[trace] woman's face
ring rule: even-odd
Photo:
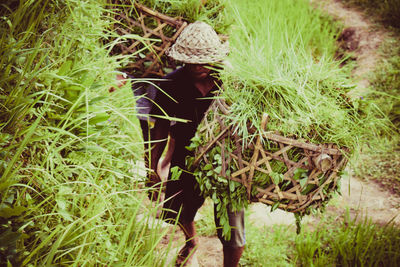
[[[197,80],[201,80],[206,78],[211,71],[212,70],[208,68],[206,64],[186,64],[186,67],[189,71],[192,77]]]

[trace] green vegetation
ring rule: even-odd
[[[377,22],[377,28],[381,29],[385,26],[393,26],[382,30],[386,31],[387,37],[384,41],[380,50],[380,55],[381,59],[370,78],[371,85],[365,98],[366,101],[378,106],[385,115],[391,120],[394,131],[392,134],[390,142],[386,142],[383,138],[377,139],[383,144],[385,144],[385,148],[373,146],[364,147],[361,158],[355,160],[354,164],[357,175],[364,178],[373,178],[377,179],[389,189],[398,193],[400,192],[397,188],[400,184],[399,174],[400,142],[400,97],[400,81],[399,77],[400,61],[400,50],[399,46],[400,38],[399,34],[400,24],[400,2],[395,0],[380,1],[374,0],[343,0],[345,4],[363,11]]]
[[[79,1],[72,0],[63,2],[43,1],[8,1],[1,6],[0,37],[1,138],[0,223],[0,265],[45,266],[55,265],[66,266],[102,265],[115,266],[122,263],[134,266],[142,265],[163,266],[164,253],[154,254],[153,250],[163,235],[162,230],[150,231],[145,223],[154,211],[148,209],[143,203],[146,194],[140,194],[139,184],[143,178],[132,163],[141,158],[142,143],[133,105],[135,101],[129,85],[110,95],[108,90],[115,82],[115,71],[124,58],[110,57],[108,53],[109,45],[105,46],[101,42],[114,33],[106,31],[111,20],[103,14],[109,11],[104,10],[102,1]],[[144,213],[144,219],[140,221],[135,217]]]
[[[246,248],[240,262],[240,266],[342,266],[397,266],[400,259],[400,229],[392,223],[384,225],[376,224],[367,219],[351,218],[348,213],[342,218],[333,213],[316,215],[320,222],[302,228],[301,234],[296,234],[295,227],[288,225],[260,226],[246,218]],[[211,202],[207,202],[201,210],[202,217],[196,224],[201,235],[213,235],[209,225],[213,219]]]
[[[242,261],[244,266],[264,266],[265,259],[269,259],[272,263],[276,262],[276,264],[270,266],[396,266],[400,258],[400,252],[399,250],[400,240],[399,236],[400,230],[391,224],[384,226],[377,225],[366,219],[360,223],[355,220],[346,219],[338,222],[329,221],[325,218],[315,229],[305,229],[298,235],[284,226],[263,229],[264,235],[260,235],[260,230],[250,226],[249,244]],[[248,265],[245,264],[247,258],[251,258]]]
[[[109,55],[115,43],[106,40],[142,39],[138,36],[129,35],[120,37],[110,30],[113,22],[111,10],[117,7],[104,0],[27,1],[7,0],[0,4],[0,147],[0,265],[29,266],[164,266],[168,250],[153,253],[165,232],[155,222],[149,230],[148,224],[156,211],[146,205],[146,194],[142,187],[143,171],[136,162],[141,161],[143,145],[134,107],[135,99],[128,84],[111,94],[107,90],[115,84],[115,72],[131,60],[132,56]],[[199,19],[207,21],[222,33],[229,33],[232,50],[229,59],[233,67],[221,74],[226,86],[226,97],[231,100],[234,113],[251,107],[247,113],[232,120],[240,131],[248,119],[258,126],[260,119],[257,108],[266,109],[272,119],[268,127],[322,142],[328,140],[352,147],[359,143],[353,137],[368,140],[387,131],[385,117],[373,112],[369,99],[348,102],[342,95],[353,87],[346,71],[339,68],[333,57],[335,50],[335,37],[339,30],[329,19],[310,9],[304,1],[268,1],[271,8],[265,9],[263,1],[226,1],[210,0],[202,7],[198,0],[184,1],[150,1],[139,1],[169,15],[183,16],[190,21]],[[256,266],[265,263],[265,257],[273,257],[277,264],[314,262],[319,254],[321,262],[360,263],[365,260],[359,252],[349,249],[352,243],[336,244],[335,240],[366,240],[368,251],[377,261],[398,260],[398,229],[388,226],[383,228],[366,222],[358,224],[347,221],[339,227],[324,228],[322,236],[305,231],[298,238],[284,228],[274,230],[275,235],[263,237],[258,229],[250,228],[248,232],[248,249],[242,260],[243,265]],[[392,81],[391,85],[381,85],[386,93],[397,81],[398,58],[393,57],[383,79],[376,79],[376,84]],[[394,124],[398,125],[397,109],[392,97],[380,93],[382,103],[393,102],[393,106],[381,105]],[[208,218],[200,227],[199,233],[213,235],[213,219]],[[324,135],[307,136],[311,129],[323,131]],[[323,244],[322,249],[311,246],[317,241]],[[132,11],[130,3],[118,7]],[[257,99],[268,100],[259,106],[255,105]],[[369,237],[374,236],[376,241],[369,245]],[[336,114],[334,124],[330,125],[332,114]],[[306,96],[307,101],[299,101],[299,96]],[[282,242],[282,236],[287,237],[288,243]],[[339,254],[344,249],[352,254]],[[363,129],[371,129],[371,136]],[[260,14],[261,9],[271,13]],[[230,33],[227,27],[233,23]]]
[[[400,38],[392,38],[383,46],[382,56],[383,58],[381,62],[373,76],[372,85],[375,90],[374,94],[370,97],[378,98],[377,103],[381,108],[385,114],[387,114],[398,134],[400,134],[400,81],[399,77],[400,69],[400,48],[398,45]]]
[[[349,67],[342,68],[334,56],[337,50],[336,39],[341,29],[332,20],[311,7],[307,1],[291,1],[287,0],[266,2],[265,1],[231,1],[226,10],[226,16],[234,18],[229,34],[229,38],[231,51],[227,59],[231,66],[224,69],[221,74],[225,90],[221,94],[230,106],[230,114],[224,117],[227,125],[233,125],[234,132],[248,142],[255,138],[259,132],[253,134],[248,131],[248,125],[253,126],[260,131],[262,114],[267,113],[269,117],[266,131],[277,131],[283,135],[305,140],[315,144],[329,143],[348,148],[352,151],[357,150],[365,142],[377,144],[382,142],[376,138],[385,135],[390,135],[392,129],[389,121],[375,103],[358,98],[351,99],[348,94],[355,87],[350,78]],[[209,162],[201,162],[195,173],[205,196],[210,196],[218,207],[218,214],[223,222],[227,220],[226,209],[228,202],[235,210],[245,206],[248,197],[245,187],[240,182],[228,181],[221,174],[222,153],[216,146],[207,153]],[[272,174],[266,174],[255,171],[253,184],[262,188],[276,183],[283,191],[290,181],[284,179],[283,175],[287,170],[286,165],[272,161]],[[293,178],[301,183],[305,181],[308,176],[304,169],[298,168]],[[207,136],[199,136],[193,139],[192,148],[210,142]],[[224,146],[229,151],[236,151],[236,145],[232,138],[226,137]],[[227,176],[239,170],[238,164],[230,164],[225,171]],[[252,154],[243,148],[242,155],[243,159],[250,162]],[[288,156],[290,160],[297,162],[299,154],[293,153]],[[271,151],[276,151],[280,148],[273,144],[267,144],[271,146]],[[338,188],[322,188],[328,192],[332,192]],[[216,126],[214,130],[214,137],[221,130]],[[325,179],[323,174],[319,179],[321,185]],[[274,209],[280,204],[279,200],[274,205]],[[304,194],[307,194],[307,188],[303,188]]]
[[[400,259],[400,239],[399,237],[400,229],[391,223],[381,226],[373,223],[367,219],[359,222],[355,219],[350,219],[348,215],[342,221],[335,223],[324,218],[317,228],[311,231],[304,231],[299,235],[295,237],[294,259],[302,266],[396,266]]]
[[[232,21],[233,17],[229,19],[225,14],[225,6],[230,5],[224,0],[206,0],[204,4],[199,0],[174,1],[156,0],[142,0],[140,1],[136,1],[142,4],[155,10],[173,17],[180,17],[184,18],[187,22],[193,22],[199,20],[206,22],[214,28],[218,32],[225,32]]]
[[[339,67],[340,63],[334,59],[336,48],[335,40],[341,30],[331,20],[309,6],[306,1],[273,1],[268,3],[268,8],[264,7],[265,1],[236,1],[230,5],[229,15],[236,17],[230,34],[231,53],[228,59],[232,66],[224,71],[222,76],[225,88],[224,95],[231,104],[231,108],[234,118],[230,118],[239,133],[247,137],[246,126],[248,122],[259,128],[261,123],[261,114],[265,112],[271,117],[266,130],[279,131],[286,136],[290,135],[305,139],[315,143],[333,143],[353,149],[358,145],[360,139],[373,139],[381,131],[386,129],[387,123],[377,116],[378,110],[363,109],[360,99],[347,99],[346,94],[355,86],[349,78],[348,70]]]
[[[291,260],[292,246],[295,236],[295,232],[293,231],[293,227],[284,226],[266,227],[257,227],[250,223],[246,224],[246,248],[240,261],[240,266],[252,266],[256,267],[269,266],[296,266],[295,261]]]
[[[400,96],[400,81],[399,77],[400,61],[400,49],[398,45],[400,41],[400,37],[395,35],[386,40],[381,51],[381,60],[371,78],[371,87],[367,96],[366,100],[380,107],[382,111],[390,120],[395,130],[390,138],[392,140],[386,143],[386,149],[377,148],[376,146],[364,147],[362,155],[354,161],[355,170],[358,176],[365,178],[373,178],[378,180],[390,190],[400,194],[400,180],[399,176],[400,164]],[[379,140],[384,144],[384,139]]]

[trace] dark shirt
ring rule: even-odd
[[[153,105],[153,102],[156,96],[157,90],[153,84],[148,82],[137,82],[133,83],[132,81],[132,89],[136,98],[136,110],[138,119],[141,120],[147,121],[148,120],[153,121],[153,118],[149,117],[150,112]],[[131,75],[127,75],[129,78],[135,80],[135,77]]]
[[[168,114],[168,116],[187,120],[189,122],[181,122],[177,121],[170,129],[170,134],[175,140],[175,149],[172,157],[171,166],[178,166],[185,169],[185,156],[192,154],[185,147],[189,145],[191,139],[195,134],[197,128],[212,101],[211,97],[213,97],[212,91],[218,89],[216,84],[205,97],[200,92],[195,86],[193,80],[184,67],[183,67],[165,76],[165,80],[159,83],[160,88],[165,92],[158,92],[154,102],[158,104],[153,106],[151,114],[165,116],[164,112]],[[159,105],[164,111],[163,113],[157,105]]]

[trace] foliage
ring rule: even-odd
[[[400,41],[399,37],[394,36],[385,40],[382,46],[381,53],[381,58],[371,78],[371,88],[369,92],[365,97],[366,101],[371,102],[380,107],[382,111],[391,121],[394,131],[392,135],[386,137],[387,141],[382,138],[378,140],[385,145],[384,149],[377,147],[373,145],[363,148],[363,152],[361,156],[355,159],[353,165],[357,176],[364,178],[374,178],[379,180],[388,190],[400,193],[399,185],[400,183],[399,173],[400,167],[399,163],[400,155],[400,97],[400,82],[399,78],[400,60],[400,49],[398,45]]]
[[[104,2],[100,1],[9,1],[2,3],[1,40],[0,118],[1,134],[0,227],[0,245],[1,264],[46,266],[51,265],[111,265],[126,264],[134,266],[141,265],[163,265],[163,256],[152,252],[163,235],[162,230],[150,231],[147,225],[148,217],[156,211],[149,210],[142,204],[145,196],[138,187],[144,176],[138,170],[132,173],[132,162],[141,158],[142,142],[134,108],[135,99],[129,85],[112,94],[107,91],[115,82],[116,70],[125,59],[108,56],[109,45],[103,46],[102,41],[108,37],[106,31],[111,19],[105,16]],[[138,214],[145,214],[144,220],[137,220]]]
[[[356,266],[396,266],[400,256],[400,230],[398,226],[392,223],[381,225],[374,223],[367,217],[363,218],[350,218],[349,214],[339,218],[329,213],[317,215],[319,222],[309,224],[303,228],[300,234],[296,234],[294,227],[285,225],[263,226],[249,220],[249,216],[246,216],[246,247],[240,262],[240,266]],[[212,202],[208,200],[201,211],[202,215],[198,224],[198,233],[207,235],[212,234],[209,224],[213,224]],[[247,210],[246,215],[249,215]]]
[[[111,57],[108,53],[116,42],[106,43],[111,39],[119,41],[136,36],[115,36],[109,26],[113,19],[109,10],[120,6],[108,5],[108,10],[103,9],[107,2],[101,0],[31,1],[5,0],[0,11],[0,147],[0,264],[44,266],[56,265],[163,266],[165,252],[153,253],[164,233],[157,224],[154,231],[148,229],[149,218],[155,211],[146,208],[140,184],[144,177],[138,166],[133,167],[133,161],[141,159],[142,143],[133,105],[135,101],[129,84],[112,94],[107,91],[113,85],[116,71],[133,57]],[[280,94],[270,89],[301,88],[288,95],[294,95],[315,87],[317,92],[328,99],[332,96],[337,98],[340,94],[327,90],[337,86],[345,91],[351,88],[344,74],[331,67],[330,56],[334,50],[333,41],[336,30],[325,26],[331,22],[317,16],[310,27],[299,21],[293,32],[283,32],[281,27],[293,24],[294,15],[283,16],[278,13],[283,10],[278,2],[271,4],[271,10],[285,20],[281,23],[266,20],[272,27],[261,23],[260,17],[251,15],[250,27],[243,27],[246,21],[237,11],[260,11],[255,0],[253,9],[248,10],[245,1],[239,3],[211,0],[201,7],[198,0],[185,1],[140,1],[146,4],[156,6],[159,11],[172,15],[182,15],[190,21],[205,20],[221,32],[226,32],[227,27],[233,20],[237,23],[231,34],[233,71],[222,75],[229,88],[263,88],[251,97],[247,95],[242,99],[249,103],[258,97]],[[303,2],[295,3],[296,14],[311,14],[308,9],[303,9]],[[350,105],[339,100],[351,114],[359,110],[356,102]],[[262,262],[255,253],[246,255],[243,260]],[[284,113],[286,104],[293,105],[284,101],[275,103]],[[289,123],[288,128],[300,125],[298,121],[292,124],[286,117],[283,123]],[[284,34],[275,37],[272,33],[275,28]],[[300,30],[310,31],[310,36],[302,36]],[[248,81],[244,79],[249,73],[256,75]],[[364,126],[374,129],[374,120]],[[144,221],[137,219],[137,215],[145,213]],[[385,239],[387,244],[399,245],[392,240]],[[263,34],[259,33],[254,25],[259,25]],[[248,244],[260,251],[261,246]],[[369,113],[365,113],[363,119],[371,118]],[[323,64],[329,65],[329,75]],[[250,115],[254,117],[254,110],[250,110]],[[236,105],[237,111],[244,106]],[[225,13],[228,6],[231,14]],[[385,232],[378,233],[386,238]]]
[[[372,223],[370,219],[366,218],[359,222],[355,219],[350,219],[348,214],[341,223],[334,224],[325,218],[316,229],[310,232],[305,230],[295,238],[294,258],[299,265],[304,266],[397,266],[400,259],[400,239],[399,237],[400,229],[392,223],[382,226]]]
[[[321,15],[304,1],[275,1],[269,2],[269,8],[264,8],[264,1],[252,1],[251,6],[248,2],[238,1],[230,6],[235,17],[235,23],[230,34],[231,53],[228,60],[233,67],[224,69],[222,76],[225,89],[223,95],[231,104],[232,123],[244,138],[248,138],[247,123],[259,128],[261,123],[261,114],[267,112],[270,118],[266,129],[308,140],[314,143],[333,143],[353,149],[359,142],[358,138],[371,139],[387,129],[387,122],[378,116],[379,110],[363,109],[359,99],[350,99],[345,95],[355,86],[349,78],[349,72],[339,67],[340,63],[334,60],[336,37],[339,31],[332,22]]]
[[[398,36],[389,39],[383,44],[382,55],[383,58],[373,74],[372,84],[374,91],[370,96],[370,98],[375,100],[375,102],[390,119],[399,136],[400,136],[400,81],[399,77],[400,73],[400,48],[398,45],[400,41],[400,37]]]
[[[205,1],[195,0],[181,0],[175,1],[153,0],[139,0],[137,2],[160,12],[168,15],[174,17],[182,17],[189,22],[193,22],[198,20],[203,21],[209,24],[218,32],[225,32],[227,28],[232,22],[225,14],[225,8],[229,3],[225,0],[209,0]]]
[[[286,226],[263,227],[259,228],[250,223],[246,224],[246,225],[246,247],[242,257],[240,260],[240,266],[252,266],[256,267],[269,266],[296,266],[290,260],[289,254],[291,242],[294,240],[294,233]]]
[[[267,131],[277,131],[284,135],[318,144],[331,143],[354,150],[360,143],[360,139],[370,142],[378,136],[389,131],[388,121],[373,104],[364,104],[360,99],[351,99],[346,95],[354,86],[349,78],[348,69],[340,68],[340,63],[335,60],[336,43],[339,27],[330,19],[322,15],[318,10],[312,9],[306,1],[271,1],[267,4],[263,1],[231,1],[226,15],[235,19],[229,31],[231,52],[227,60],[230,64],[220,73],[225,88],[220,94],[230,106],[230,114],[225,116],[228,125],[233,127],[233,132],[249,143],[261,134],[261,120],[263,112],[269,115]],[[223,221],[227,218],[225,210],[229,204],[234,209],[245,207],[248,200],[245,187],[238,182],[225,179],[220,173],[222,158],[221,153],[216,146],[207,153],[210,160],[207,164],[203,162],[198,169],[194,171],[204,195],[212,198],[219,209],[218,215]],[[260,182],[261,187],[276,182],[280,185],[285,169],[277,163],[274,167],[272,175],[256,175],[254,182]],[[200,135],[192,140],[191,150],[205,144]],[[232,151],[236,150],[235,141],[228,137],[224,146]],[[226,177],[238,170],[237,164],[230,164],[226,171]],[[244,148],[241,152],[244,160],[249,161],[252,154]],[[302,176],[299,168],[299,180],[306,181],[307,172]],[[248,128],[257,128],[256,133],[250,133]],[[295,163],[296,153],[290,157]],[[305,195],[310,188],[304,188]],[[279,206],[278,201],[273,208]],[[269,145],[266,140],[263,145]]]

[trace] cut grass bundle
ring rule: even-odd
[[[313,9],[304,1],[271,1],[267,5],[262,1],[255,1],[249,4],[239,0],[231,5],[236,21],[230,34],[231,53],[228,59],[233,68],[226,68],[222,74],[225,89],[222,95],[230,106],[232,121],[240,135],[247,139],[247,124],[259,128],[261,124],[261,115],[266,112],[270,118],[267,130],[278,131],[287,136],[291,135],[315,143],[332,143],[351,148],[357,147],[358,139],[371,131],[366,131],[370,126],[374,131],[377,120],[367,114],[359,114],[359,99],[352,101],[345,96],[348,91],[354,87],[348,77],[348,73],[339,67],[339,62],[334,62],[335,42],[338,30],[332,22]]]
[[[355,149],[359,144],[360,139],[370,140],[389,129],[386,119],[375,112],[360,110],[360,99],[351,100],[345,94],[354,87],[349,79],[347,70],[339,68],[339,62],[334,61],[335,44],[338,28],[330,20],[311,8],[306,1],[251,1],[231,1],[227,15],[235,17],[230,34],[230,42],[231,52],[228,58],[230,65],[220,73],[224,86],[218,97],[223,98],[228,106],[216,123],[215,116],[204,124],[214,136],[220,136],[219,145],[215,145],[218,138],[210,137],[209,133],[196,137],[191,148],[199,148],[199,154],[207,153],[206,158],[195,171],[204,195],[212,198],[218,207],[218,216],[223,217],[222,221],[226,220],[226,208],[228,204],[235,209],[243,208],[252,198],[250,194],[252,183],[261,181],[265,194],[266,204],[306,214],[312,210],[289,209],[291,202],[279,203],[293,192],[293,197],[301,199],[302,192],[310,198],[302,204],[311,203],[320,193],[322,204],[326,202],[335,191],[340,189],[338,182],[325,170],[316,175],[318,179],[310,178],[318,172],[311,159],[305,160],[301,159],[310,152],[299,150],[288,151],[294,143],[287,142],[287,148],[282,147],[282,143],[269,140],[264,132],[281,134],[283,140],[289,138],[316,145],[321,145],[315,152],[319,155],[323,155],[324,145],[335,145],[340,152]],[[334,176],[344,168],[345,164],[337,158],[330,163]],[[256,147],[262,145],[271,148],[261,158]],[[264,112],[270,117],[265,130],[261,119]],[[291,191],[291,183],[300,185],[301,191]],[[316,186],[316,195],[312,194],[311,186]],[[232,176],[240,172],[243,178]],[[284,165],[274,161],[274,157]],[[191,163],[197,160],[189,159]]]

